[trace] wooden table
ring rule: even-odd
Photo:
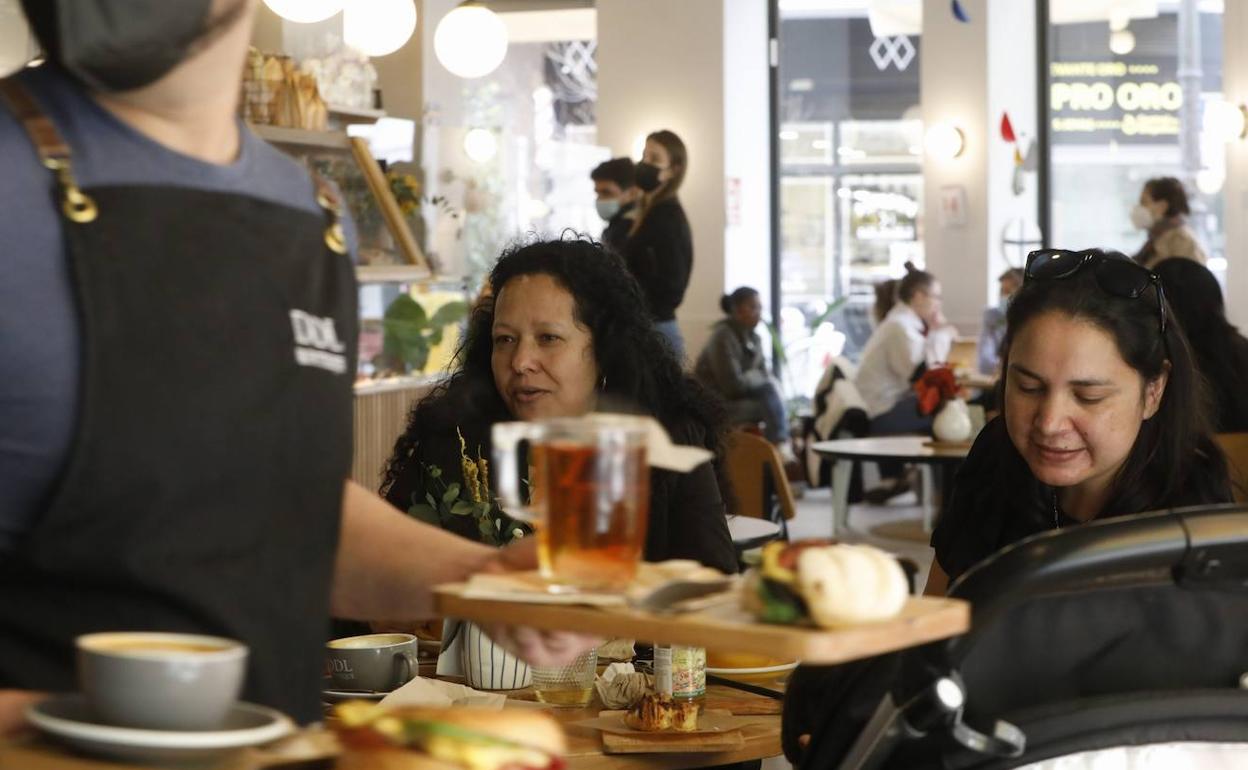
[[[549,712],[565,727],[568,741],[567,770],[679,770],[761,759],[781,755],[781,700],[713,683],[707,687],[706,708],[728,710],[756,721],[741,728],[745,741],[744,748],[731,752],[709,753],[703,752],[659,754],[604,754],[600,731],[571,725],[571,723],[596,718],[602,708],[596,697],[589,707],[577,709],[552,708]],[[333,765],[334,742],[328,732],[320,728],[309,728],[288,741],[289,745],[263,750],[247,750],[215,765],[197,766],[201,770],[282,770],[283,764],[302,758],[298,770],[330,770]],[[160,765],[135,765],[73,754],[51,741],[32,736],[0,742],[0,770],[152,770]],[[508,694],[512,698],[531,701],[535,699],[530,689]],[[781,694],[784,687],[776,682],[762,686]]]
[[[933,446],[931,437],[923,435],[904,435],[832,440],[814,443],[812,447],[815,452],[834,460],[832,484],[832,536],[837,536],[848,529],[848,493],[850,477],[854,462],[890,460],[924,465],[922,497],[924,514],[921,530],[907,522],[878,526],[873,532],[882,536],[926,541],[930,536],[940,493],[951,487],[953,476],[970,451],[970,442],[963,445]],[[930,472],[934,468],[936,479]]]

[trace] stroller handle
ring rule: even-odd
[[[1234,581],[1248,587],[1248,507],[1239,503],[1173,509],[1096,521],[1082,526],[1037,534],[1010,546],[975,566],[955,582],[948,595],[970,601],[973,615],[971,637],[976,626],[988,624],[994,616],[1019,603],[1044,594],[1071,589],[1087,582],[1144,572],[1169,571],[1175,583]],[[968,637],[951,640],[955,648]]]

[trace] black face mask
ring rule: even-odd
[[[634,166],[635,182],[638,187],[645,192],[649,193],[659,188],[661,184],[659,177],[660,169],[656,166],[647,162],[640,162]]]
[[[49,58],[93,90],[124,91],[148,85],[159,79],[183,61],[208,31],[211,0],[22,0],[23,9],[34,33]],[[228,26],[246,5],[241,2],[221,20],[221,27]]]

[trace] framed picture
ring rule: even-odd
[[[335,132],[324,132],[256,125],[252,129],[260,136],[294,157],[310,169],[335,184],[357,230],[359,265],[368,268],[405,267],[404,274],[408,281],[433,275],[429,263],[412,232],[408,218],[396,200],[386,175],[373,157],[364,139]]]

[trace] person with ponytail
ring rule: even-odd
[[[684,142],[673,131],[661,130],[647,136],[642,161],[635,166],[635,182],[643,192],[639,211],[623,249],[628,267],[643,289],[647,308],[657,328],[668,341],[678,360],[684,359],[684,345],[675,314],[683,299],[692,272],[693,248],[691,228],[677,195],[687,172],[688,156]]]
[[[896,301],[872,334],[864,349],[855,382],[866,404],[871,424],[871,435],[888,435],[928,432],[932,418],[919,415],[912,384],[926,367],[946,361],[957,331],[944,318],[941,307],[941,286],[936,277],[906,262],[906,275],[896,282]]]
[[[736,423],[764,423],[766,438],[774,444],[787,448],[788,430],[786,411],[776,382],[768,371],[763,352],[763,342],[755,330],[761,319],[762,307],[758,291],[744,286],[721,298],[721,307],[727,317],[716,323],[709,341],[697,359],[694,376],[709,389],[724,398],[731,420]]]

